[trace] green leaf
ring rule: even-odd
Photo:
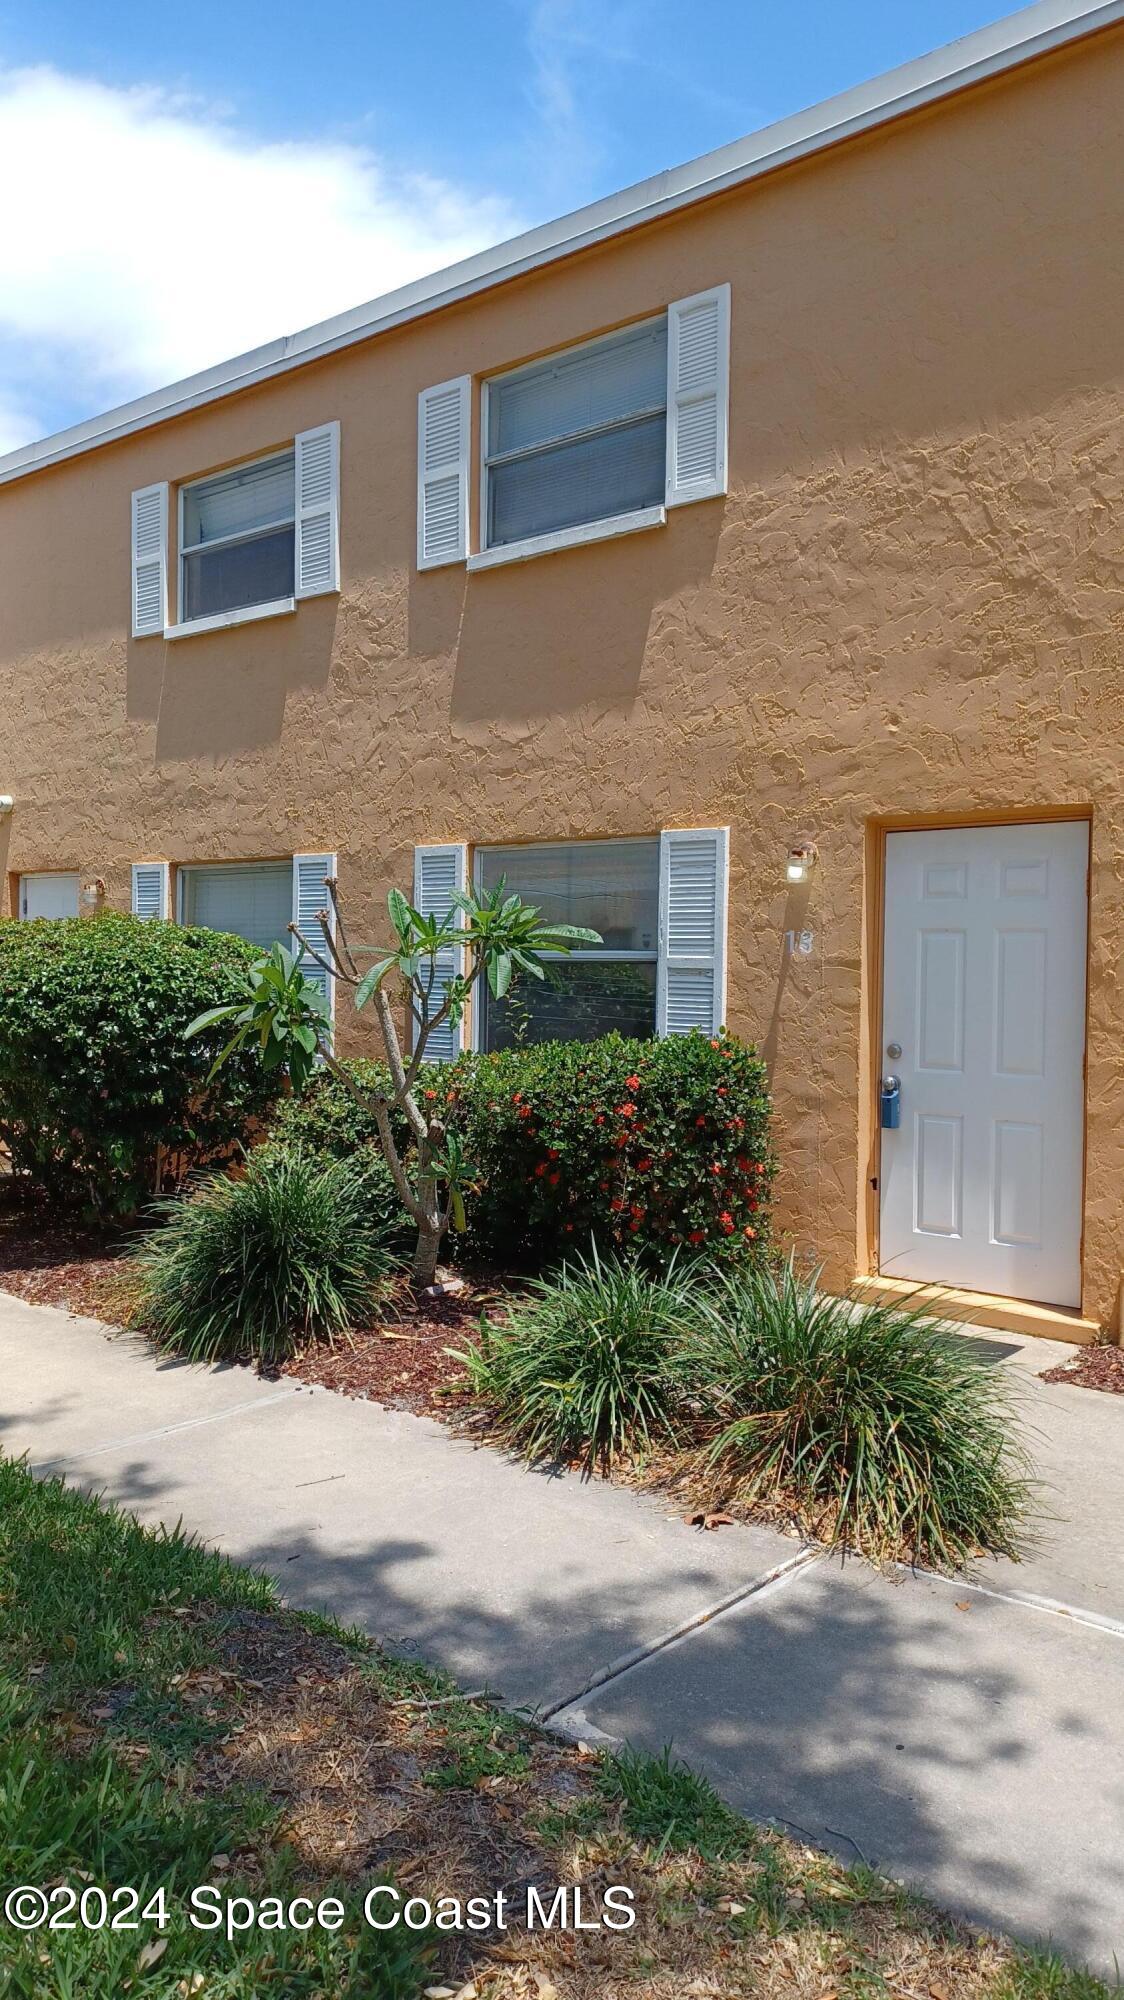
[[[250,1033],[252,1024],[248,1023],[241,1027],[215,1059],[205,1079],[207,1085],[213,1080],[217,1072],[231,1055],[244,1043]]]
[[[560,940],[573,943],[582,942],[598,947],[603,943],[602,935],[593,930],[582,927],[551,923],[542,927],[535,940],[536,944],[541,948],[550,948],[547,941]]]
[[[411,924],[411,916],[410,905],[401,891],[395,888],[389,892],[387,902],[391,922],[397,934],[405,941],[409,936]]]
[[[234,1004],[210,1008],[195,1018],[184,1031],[184,1039],[191,1039],[219,1021],[230,1019],[239,1011]]]

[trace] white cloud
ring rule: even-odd
[[[352,306],[515,232],[523,220],[501,199],[476,198],[421,172],[399,172],[367,147],[337,142],[270,143],[243,132],[203,104],[159,89],[117,89],[43,68],[0,71],[0,183],[7,191],[0,247],[0,452],[49,429]]]
[[[0,456],[25,443],[36,434],[37,413],[27,404],[0,391]]]

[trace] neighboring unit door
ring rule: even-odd
[[[35,874],[21,876],[20,884],[19,914],[22,919],[76,917],[79,909],[79,876],[75,874]]]
[[[883,1274],[1071,1307],[1080,1305],[1083,1164],[1088,832],[1086,823],[1045,823],[890,834],[887,838],[882,1073],[900,1078],[900,1125],[881,1132],[880,1268]]]

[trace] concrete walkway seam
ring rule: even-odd
[[[154,1428],[138,1434],[128,1434],[76,1453],[58,1456],[40,1461],[29,1461],[29,1469],[35,1474],[102,1456],[110,1452],[148,1443],[195,1429],[226,1421],[234,1417],[258,1412],[292,1400],[296,1391],[288,1390],[266,1399],[256,1398],[213,1413]]]
[[[536,1720],[544,1725],[554,1722],[565,1710],[693,1634],[697,1630],[714,1622],[727,1612],[749,1600],[772,1594],[784,1587],[800,1573],[822,1559],[824,1551],[807,1547],[785,1561],[649,1643],[633,1649],[600,1669],[570,1696],[561,1699],[538,1712]]]
[[[1033,1610],[1101,1631],[1117,1638],[1124,1638],[1124,1622],[1109,1616],[1029,1592],[996,1588],[963,1578],[901,1564],[897,1568],[904,1574],[917,1579],[927,1579],[957,1590],[970,1591],[994,1600]]]

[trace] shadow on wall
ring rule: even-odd
[[[412,659],[456,656],[450,721],[469,733],[495,724],[526,722],[587,707],[628,709],[638,697],[655,609],[668,599],[701,586],[713,570],[723,515],[722,504],[702,504],[678,510],[668,527],[574,550],[558,552],[469,577],[458,567],[412,577],[408,642]]]
[[[789,887],[780,932],[779,949],[780,955],[771,1016],[759,1046],[771,1084],[776,1068],[784,998],[792,964],[792,953],[788,942],[790,933],[798,940],[807,927],[812,895],[812,882],[806,881]]]
[[[223,757],[270,748],[281,741],[288,696],[325,689],[329,682],[339,600],[334,594],[300,603],[296,614],[170,642],[157,639],[129,639],[127,659],[127,711],[130,721],[156,725],[156,762],[161,763],[204,757]]]

